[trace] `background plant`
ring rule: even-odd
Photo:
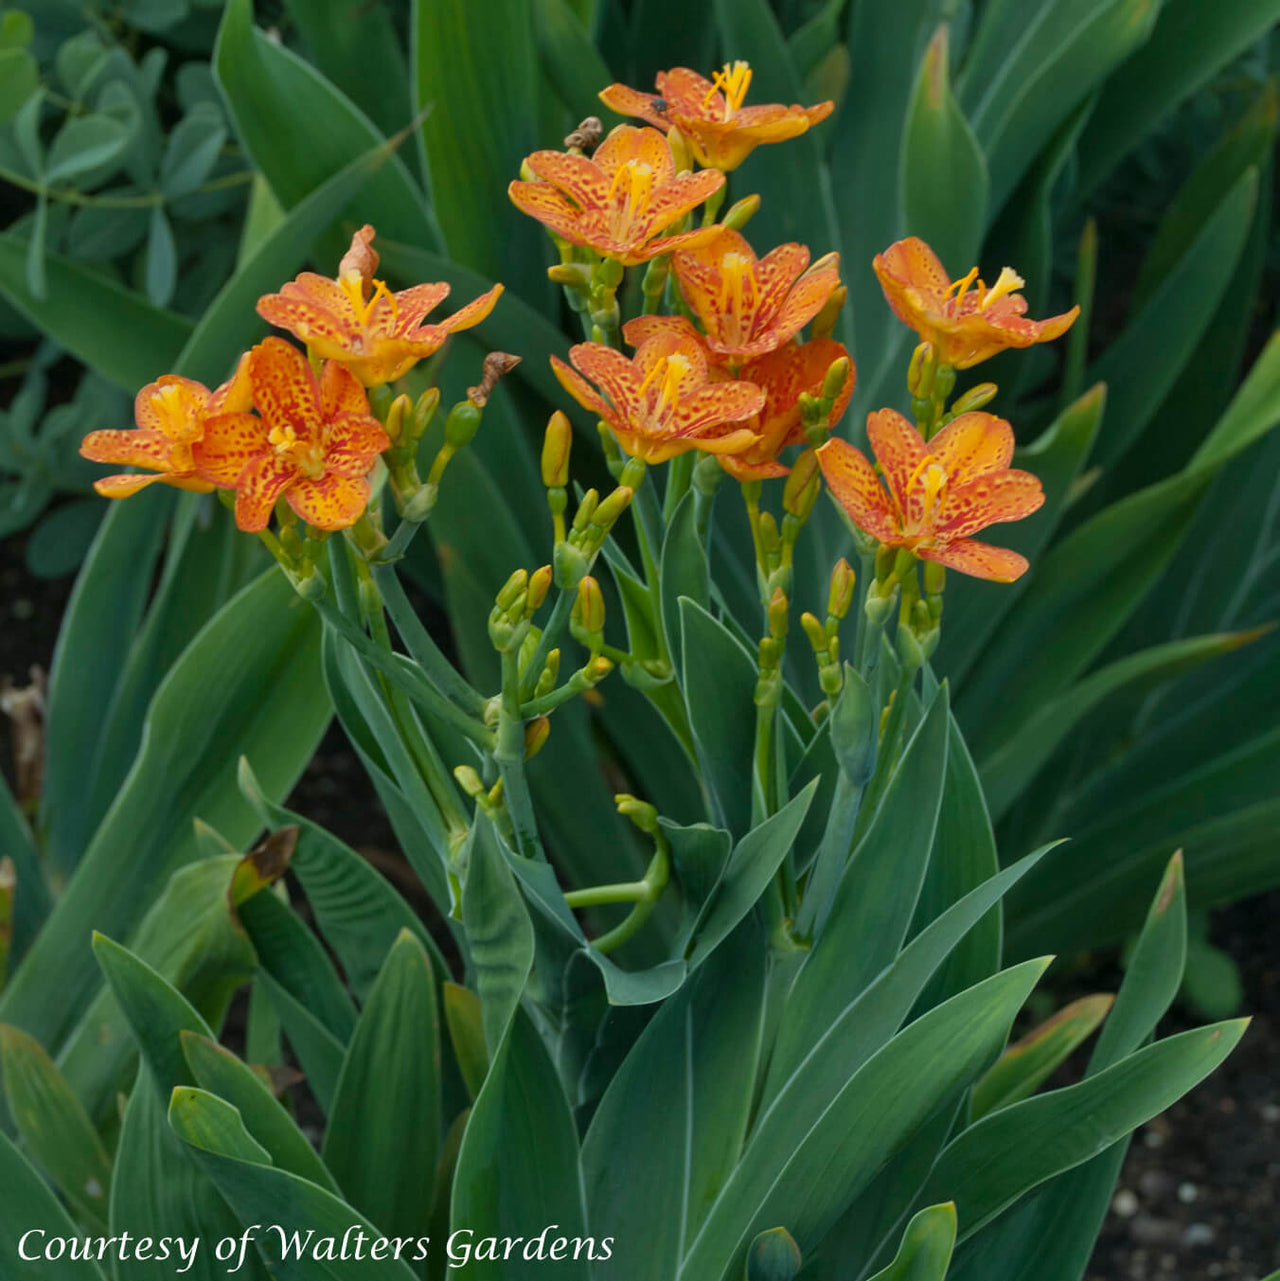
[[[353,47],[349,27],[299,4],[284,47],[253,31],[247,5],[227,6],[213,63],[237,142],[281,207],[249,222],[239,271],[195,325],[45,244],[45,298],[29,287],[30,222],[5,233],[0,263],[4,292],[41,330],[128,393],[168,367],[216,382],[255,333],[246,322],[252,298],[343,242],[332,224],[371,221],[402,247],[383,263],[400,282],[443,278],[472,293],[501,277],[510,292],[479,338],[526,356],[435,513],[433,554],[415,545],[413,573],[448,606],[460,657],[479,684],[497,676],[482,620],[512,565],[543,563],[548,532],[528,425],[542,423],[554,394],[544,354],[565,349],[570,318],[544,276],[541,234],[495,197],[532,147],[556,142],[615,77],[645,87],[656,69],[680,63],[707,68],[723,53],[751,58],[761,99],[841,98],[839,116],[811,140],[753,157],[741,180],[766,198],[751,234],[762,247],[788,235],[844,251],[860,399],[847,421],[892,395],[908,353],[884,319],[869,267],[871,253],[907,230],[931,237],[952,270],[1012,261],[1033,284],[1092,304],[1094,352],[1078,337],[1060,377],[1029,362],[1005,376],[1002,409],[1020,428],[1063,415],[1028,464],[1062,495],[1025,548],[1037,563],[1024,593],[953,599],[938,668],[954,678],[957,715],[974,748],[1005,858],[1016,858],[1043,833],[1080,835],[1077,847],[1025,881],[1009,902],[1009,948],[1074,947],[1115,940],[1138,927],[1160,866],[1184,843],[1192,898],[1203,905],[1274,883],[1274,637],[1186,673],[1186,664],[1238,645],[1215,634],[1245,630],[1274,616],[1274,444],[1260,439],[1234,460],[1197,450],[1217,423],[1217,442],[1259,438],[1275,417],[1273,348],[1227,416],[1268,248],[1274,108],[1266,43],[1274,6],[1108,3],[1080,7],[1048,2],[1011,24],[1005,6],[718,6],[426,5],[407,15],[370,8]],[[98,978],[82,943],[90,924],[132,941],[169,870],[208,849],[187,839],[189,817],[202,814],[241,848],[258,820],[240,803],[226,764],[241,750],[263,771],[253,735],[278,733],[289,746],[270,791],[282,796],[324,720],[312,619],[245,660],[246,689],[292,654],[312,678],[293,709],[252,723],[207,727],[196,712],[170,735],[179,769],[199,777],[198,743],[223,765],[216,788],[169,788],[175,769],[151,740],[130,774],[151,694],[154,715],[177,715],[209,654],[193,650],[158,693],[159,678],[216,608],[260,567],[217,510],[183,502],[158,596],[119,595],[120,565],[160,554],[161,497],[146,518],[111,515],[80,585],[53,677],[49,781],[35,842],[10,837],[20,876],[15,953],[26,951],[55,896],[55,925],[34,957],[57,958],[46,990],[27,979],[30,1002],[58,987],[72,994],[37,1032],[56,1053]],[[567,707],[530,780],[558,864],[582,884],[601,845],[640,851],[602,786],[565,799],[555,778],[594,779],[601,741],[663,812],[688,822],[699,812],[686,780],[621,735],[644,703],[618,688],[595,715]],[[1114,290],[1115,205],[1138,170],[1127,160],[1187,95],[1230,66],[1224,131],[1166,212],[1126,314]],[[359,723],[356,732],[407,853],[422,840]],[[811,601],[845,533],[822,514],[812,562],[796,572]],[[733,575],[740,530],[715,548],[732,613],[751,595],[749,575]],[[428,120],[391,160],[382,139],[429,105]],[[469,376],[465,340],[442,375],[451,401]],[[998,679],[1012,670],[1037,676],[991,714]],[[1083,219],[1094,209],[1103,219],[1101,272]],[[171,807],[164,822],[144,821],[162,793]],[[133,808],[111,800],[128,772]],[[276,609],[259,585],[253,619]],[[124,657],[141,625],[146,658]],[[114,601],[106,645],[101,600]],[[86,746],[96,725],[110,749]],[[473,521],[479,493],[492,520]],[[1053,662],[1027,661],[1052,643]],[[1109,561],[1082,555],[1101,543]]]

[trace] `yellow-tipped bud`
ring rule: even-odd
[[[613,670],[613,661],[603,655],[594,655],[583,669],[592,685],[599,683]]]
[[[815,451],[809,448],[799,456],[787,478],[783,496],[783,509],[801,521],[807,519],[816,500],[821,480],[821,475]]]
[[[455,779],[466,794],[474,798],[478,797],[486,791],[483,782],[477,771],[469,765],[459,765],[453,771]]]
[[[547,275],[549,280],[564,287],[581,292],[589,291],[591,280],[591,269],[587,264],[577,263],[560,263],[547,268]]]
[[[777,524],[772,514],[766,511],[761,513],[758,522],[761,540],[765,552],[771,556],[777,553],[780,543]]]
[[[413,403],[408,396],[401,394],[394,399],[388,409],[384,426],[387,434],[394,446],[400,444],[404,433],[404,424],[407,418],[411,418],[413,410]]]
[[[526,570],[522,568],[512,573],[495,598],[498,608],[505,611],[511,609],[520,598],[524,596],[528,588],[529,576]]]
[[[847,614],[852,602],[856,579],[855,572],[845,559],[841,558],[833,568],[831,575],[828,605],[828,614],[837,619],[843,619]]]
[[[591,523],[607,531],[611,529],[618,519],[631,503],[634,493],[632,488],[624,485],[618,487],[602,501],[598,505],[591,518]]]
[[[440,403],[441,395],[439,388],[433,387],[421,393],[414,407],[412,422],[412,436],[415,441],[420,440],[428,430]]]
[[[582,533],[590,522],[599,502],[599,492],[592,487],[584,494],[579,504],[572,523],[573,530],[578,533]]]
[[[847,299],[848,289],[843,285],[838,285],[831,293],[813,321],[810,330],[812,338],[831,338],[839,313]]]
[[[618,793],[614,798],[618,813],[628,818],[640,830],[651,834],[657,832],[658,820],[658,811],[651,803],[642,801],[630,794]]]
[[[752,194],[735,202],[721,220],[723,226],[737,230],[741,230],[760,208],[761,200],[759,194]]]
[[[594,577],[587,575],[580,581],[573,611],[574,618],[580,628],[591,637],[598,637],[603,630],[605,619],[605,607],[602,593],[598,583]]]
[[[815,654],[826,656],[828,645],[828,639],[822,624],[815,615],[807,611],[801,614],[801,625],[815,653]]]
[[[911,358],[907,378],[907,387],[910,395],[921,398],[928,398],[932,393],[937,367],[934,346],[928,342],[922,342],[915,349]]]
[[[549,717],[543,715],[530,722],[525,727],[524,741],[525,745],[525,759],[530,759],[539,751],[546,742],[549,736],[551,727]]]
[[[538,679],[534,693],[535,697],[541,697],[551,692],[555,687],[558,678],[561,656],[561,649],[553,648],[547,655],[543,670]]]
[[[537,569],[529,579],[526,603],[526,611],[530,616],[540,608],[553,581],[553,574],[552,567],[548,564]]]
[[[992,401],[998,392],[998,386],[993,383],[987,382],[975,386],[965,393],[955,402],[950,411],[953,416],[982,409]]]
[[[562,488],[567,485],[569,476],[569,464],[572,441],[572,427],[567,415],[557,410],[549,420],[545,432],[541,460],[541,475],[544,486],[548,488]]]
[[[781,588],[775,588],[770,599],[768,607],[768,618],[770,634],[775,641],[780,641],[786,636],[788,628],[789,602],[787,597]]]
[[[835,402],[848,379],[851,361],[846,357],[840,357],[831,364],[825,376],[822,395],[825,402]]]

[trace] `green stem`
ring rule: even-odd
[[[502,653],[502,691],[500,700],[497,740],[493,755],[502,777],[504,802],[512,824],[517,853],[527,858],[546,861],[538,836],[532,801],[524,769],[525,743],[523,718],[520,703],[520,687],[517,652],[510,650]]]
[[[576,591],[561,589],[546,626],[542,631],[532,656],[526,668],[520,692],[522,701],[526,701],[532,697],[538,681],[544,668],[547,656],[567,626],[576,596]]]
[[[41,182],[36,182],[13,170],[0,165],[0,178],[34,195],[78,206],[95,206],[101,208],[147,208],[166,204],[170,199],[163,193],[157,192],[134,196],[95,196],[72,190],[52,188]],[[208,182],[189,195],[205,194],[245,184],[253,179],[253,171],[245,170]]]
[[[597,891],[619,891],[639,885],[643,891],[631,913],[616,927],[593,941],[596,949],[604,953],[615,950],[635,935],[648,919],[668,884],[670,872],[670,852],[668,842],[660,830],[654,830],[655,852],[642,882],[608,887],[597,887]],[[566,897],[572,901],[572,896],[578,899],[577,906],[587,905],[581,897],[594,893],[589,889]],[[620,897],[599,900],[598,902],[628,901]]]
[[[662,510],[663,525],[669,525],[680,502],[689,490],[692,478],[695,455],[694,451],[687,451],[672,458],[668,467]]]
[[[481,716],[488,701],[466,681],[437,646],[410,603],[394,567],[390,565],[374,565],[371,570],[393,624],[412,657],[424,671],[429,679],[465,710]]]

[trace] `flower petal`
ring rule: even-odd
[[[586,244],[580,225],[582,211],[555,187],[546,182],[512,181],[508,187],[509,198],[522,212],[549,227],[564,239],[577,244]]]
[[[868,414],[867,431],[869,442],[882,469],[901,512],[906,512],[911,479],[928,453],[928,449],[916,428],[901,414],[890,408]]]
[[[615,408],[623,410],[637,399],[641,377],[636,366],[621,353],[604,344],[582,343],[571,348],[569,354],[573,365],[601,389]]]
[[[300,438],[313,438],[316,434],[320,419],[318,388],[315,376],[304,354],[281,338],[269,337],[253,349],[250,356],[250,370],[257,408],[268,427],[291,426]]]
[[[378,300],[377,311],[384,307],[399,313],[390,318],[389,328],[395,332],[406,333],[417,325],[431,311],[449,296],[450,285],[444,282],[420,284],[394,294],[395,309],[391,309],[389,301],[385,297]]]
[[[642,315],[627,321],[623,327],[623,337],[628,344],[637,348],[650,338],[659,333],[670,332],[686,335],[701,343],[703,338],[684,315],[672,316]]]
[[[940,548],[916,547],[916,553],[920,558],[933,561],[971,576],[1001,582],[1015,582],[1029,567],[1029,562],[1017,552],[970,539],[963,539]]]
[[[94,490],[106,498],[122,498],[131,496],[146,487],[165,478],[161,473],[151,473],[149,474],[120,474],[107,476],[94,481]]]
[[[1039,477],[1021,470],[1007,470],[981,476],[960,488],[948,488],[941,515],[934,525],[934,535],[941,540],[962,539],[992,524],[1022,519],[1040,508],[1045,500]]]
[[[331,471],[320,479],[299,479],[287,490],[287,500],[295,512],[307,523],[326,530],[342,529],[354,524],[367,507],[370,495],[370,488],[367,480],[339,475]]]
[[[598,146],[590,162],[611,176],[617,169],[630,162],[647,165],[652,172],[655,188],[672,180],[675,176],[675,164],[666,136],[655,128],[622,124],[615,127]]]
[[[320,385],[320,399],[323,416],[327,421],[343,413],[364,418],[369,415],[369,406],[364,387],[356,377],[340,363],[328,360],[322,369]]]
[[[619,115],[642,118],[652,125],[664,131],[670,127],[670,121],[666,119],[662,112],[656,110],[654,104],[661,100],[658,95],[646,94],[616,82],[600,92],[598,96],[604,103]]]
[[[325,443],[326,468],[329,473],[349,477],[363,477],[371,470],[379,454],[390,447],[391,441],[376,419],[368,415],[341,414],[328,424]]]
[[[535,152],[528,156],[525,163],[538,177],[560,189],[582,209],[598,208],[608,200],[610,178],[601,166],[584,156],[545,150]]]
[[[245,532],[259,532],[266,528],[276,501],[298,476],[296,465],[290,460],[271,452],[260,456],[248,464],[240,475],[236,487],[235,519],[238,527]]]
[[[858,527],[882,542],[892,542],[901,536],[892,505],[871,464],[862,452],[839,437],[833,437],[817,450],[817,457],[827,484],[836,500]]]
[[[499,282],[486,292],[470,302],[451,315],[437,323],[436,327],[450,333],[469,328],[481,323],[493,310],[504,290],[504,286]]]
[[[161,471],[168,469],[173,442],[160,430],[138,429],[109,429],[90,432],[80,444],[80,455],[95,462],[129,466],[138,466]]]
[[[810,262],[810,252],[806,246],[796,243],[787,243],[776,247],[758,261],[754,270],[758,291],[757,311],[762,319],[770,319],[777,314],[783,303]]]
[[[957,416],[928,443],[928,451],[936,457],[946,471],[952,486],[964,486],[985,473],[1007,468],[1013,456],[1015,444],[1014,434],[1008,422],[992,414],[979,411],[973,411]]]
[[[266,426],[260,419],[248,414],[224,414],[207,420],[203,439],[192,446],[192,456],[198,473],[211,484],[226,488],[235,487],[241,474],[249,463],[270,453]]]
[[[553,372],[567,393],[586,409],[603,419],[612,417],[613,410],[599,393],[580,375],[554,355],[550,357]]]

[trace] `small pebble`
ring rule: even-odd
[[[1131,1218],[1136,1215],[1140,1207],[1138,1198],[1132,1190],[1122,1187],[1116,1194],[1113,1200],[1113,1209],[1117,1215],[1123,1218]]]
[[[1156,1149],[1162,1146],[1164,1142],[1164,1135],[1154,1130],[1148,1129],[1143,1132],[1143,1142],[1145,1146],[1151,1149]]]
[[[1180,1225],[1174,1221],[1159,1219],[1145,1215],[1138,1215],[1131,1222],[1130,1231],[1135,1241],[1151,1246],[1164,1246],[1175,1245],[1181,1243],[1182,1231]]]
[[[1179,1185],[1177,1192],[1178,1200],[1183,1204],[1191,1204],[1197,1199],[1198,1193],[1198,1188],[1192,1183],[1188,1182],[1184,1182]]]
[[[1147,1169],[1139,1176],[1138,1185],[1139,1191],[1148,1199],[1157,1200],[1167,1196],[1173,1188],[1173,1180],[1165,1171],[1154,1169]]]
[[[1183,1232],[1182,1240],[1184,1245],[1193,1247],[1212,1244],[1216,1235],[1214,1229],[1206,1223],[1197,1222],[1189,1225]]]
[[[1262,1106],[1261,1111],[1261,1115],[1264,1122],[1268,1124],[1274,1124],[1280,1121],[1280,1104],[1268,1103]]]

